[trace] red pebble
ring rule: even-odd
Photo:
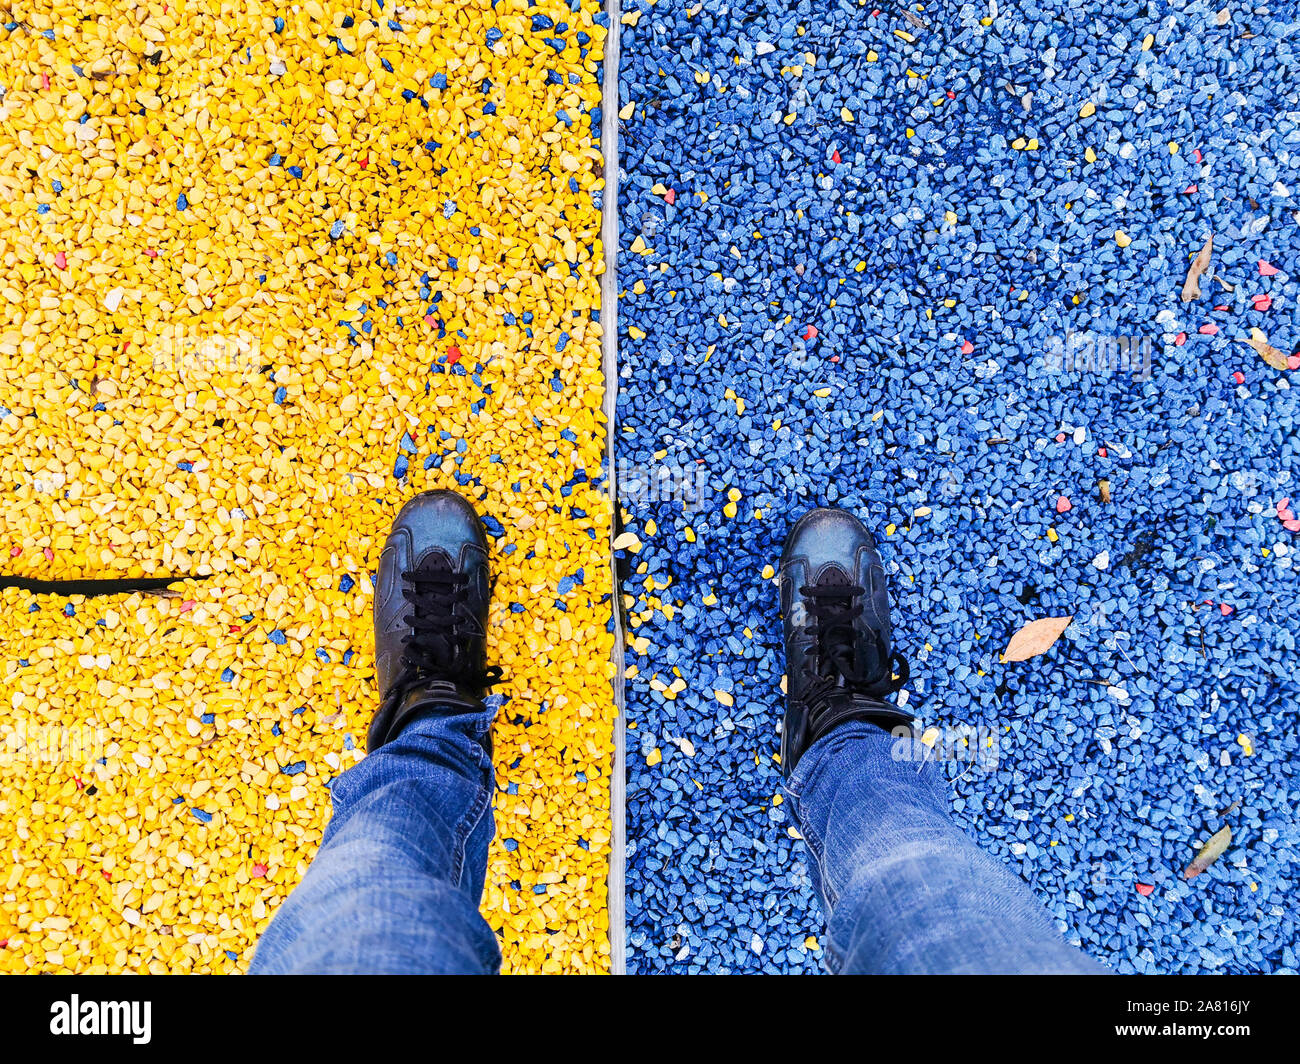
[[[67,265],[66,254],[61,251],[55,255],[54,260],[56,267],[60,269],[66,269]]]
[[[961,344],[961,353],[968,355],[974,351],[974,346],[968,339]]]
[[[1055,436],[1056,442],[1061,443],[1065,442],[1066,437],[1064,433],[1059,433]]]
[[[363,170],[368,167],[368,156],[361,159],[360,165]]]
[[[839,151],[838,150],[833,150],[831,158],[833,163],[839,165],[842,161]]]
[[[1221,603],[1219,606],[1220,611],[1223,616],[1229,615],[1235,611],[1233,607],[1225,603]]]
[[[840,355],[834,355],[828,360],[837,364],[840,362]]]
[[[51,84],[49,76],[46,74],[41,74],[41,84],[43,90],[48,90]]]
[[[1184,332],[1179,332],[1175,338],[1175,345],[1182,346],[1187,341],[1187,334]]]
[[[669,188],[665,194],[664,197],[665,202],[669,205],[675,204],[676,194],[674,189]]]
[[[955,99],[955,91],[951,90],[947,90],[946,94],[947,98],[951,99]]]
[[[1268,311],[1272,305],[1272,300],[1270,295],[1266,294],[1252,296],[1253,306],[1255,310],[1261,312]]]
[[[196,604],[196,600],[185,600],[182,604],[180,612],[185,613],[191,611]]]
[[[1245,380],[1244,374],[1240,371],[1233,372],[1233,377],[1234,381],[1238,384],[1244,384]]]
[[[1195,162],[1199,163],[1203,161],[1203,157],[1201,151],[1198,149],[1194,149],[1192,153],[1193,158]]]
[[[806,331],[803,335],[803,339],[808,340],[812,340],[818,336],[818,331],[816,326],[809,324]]]
[[[43,553],[47,561],[53,561],[54,557],[54,553],[52,549],[48,546],[43,549]]]
[[[238,634],[242,630],[241,626],[237,625],[230,625],[228,630],[232,634]]]
[[[22,548],[16,546],[11,548],[10,552],[10,556],[16,558],[22,554]]]
[[[1068,498],[1064,496],[1059,496],[1056,505],[1056,511],[1059,513],[1064,513],[1072,509],[1072,504]]]
[[[268,866],[266,864],[258,862],[252,867],[251,874],[252,878],[264,878],[268,870]]]
[[[1279,272],[1278,268],[1272,265],[1266,261],[1262,259],[1258,261],[1258,271],[1261,276],[1271,276],[1275,275]]]
[[[1193,183],[1184,190],[1184,194],[1194,194],[1198,192],[1198,188],[1197,184]]]
[[[424,317],[425,323],[431,327],[436,326],[437,320],[434,315],[430,314]]]
[[[1300,520],[1294,519],[1292,520],[1285,520],[1282,522],[1285,529],[1292,532],[1300,532]]]
[[[1137,892],[1144,897],[1148,897],[1154,892],[1154,884],[1137,883],[1136,888]]]
[[[1208,323],[1199,327],[1198,332],[1205,335],[1218,335],[1219,329],[1217,325],[1213,323]]]
[[[1228,305],[1224,304],[1216,305],[1212,308],[1216,311],[1221,311],[1225,312],[1230,309]]]
[[[1107,448],[1103,446],[1098,448],[1098,456],[1104,458],[1108,457],[1108,453]]]
[[[462,356],[462,353],[458,347],[453,345],[449,347],[446,360],[447,364],[454,364],[459,361]]]
[[[152,258],[157,258],[159,254],[157,250],[152,248],[145,251],[146,256]]]
[[[1289,370],[1300,369],[1300,354],[1294,354],[1287,357],[1287,366]]]

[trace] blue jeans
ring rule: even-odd
[[[430,707],[436,714],[411,723],[399,736],[338,778],[333,787],[334,815],[305,879],[277,912],[259,943],[251,969],[255,973],[496,973],[501,962],[497,940],[479,910],[492,831],[492,766],[483,744],[492,712],[458,713]],[[849,722],[807,750],[789,784],[813,863],[813,874],[828,917],[827,964],[832,972],[1055,972],[1090,973],[1105,969],[1063,941],[1026,884],[985,853],[949,819],[946,787],[933,762],[916,771],[926,748],[903,739],[916,761],[895,760],[892,737],[871,725]]]
[[[320,848],[304,879],[279,909],[258,943],[250,971],[267,974],[306,973],[497,973],[502,962],[497,938],[479,911],[493,826],[494,771],[484,744],[494,712],[484,709],[468,712],[431,705],[431,715],[412,722],[398,736],[339,777],[332,786],[333,814]]]
[[[1005,866],[987,854],[950,819],[948,787],[929,749],[910,738],[899,739],[867,723],[849,722],[817,741],[800,759],[786,789],[796,802],[801,831],[812,857],[813,878],[827,918],[825,957],[830,972],[896,974],[940,973],[1101,974],[1109,970],[1065,942],[1028,886]]]

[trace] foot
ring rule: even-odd
[[[487,543],[483,527],[471,504],[455,492],[439,489],[415,496],[400,509],[381,554],[375,588],[374,610],[376,674],[382,702],[369,731],[368,750],[373,751],[396,736],[404,726],[434,703],[471,710],[479,708],[489,686],[500,678],[499,669],[486,667],[486,632],[490,587]]]
[[[807,747],[835,727],[849,720],[869,721],[888,729],[901,725],[910,726],[911,715],[885,700],[908,680],[908,663],[891,649],[891,630],[885,572],[872,535],[856,517],[843,510],[820,508],[803,515],[790,532],[781,559],[780,588],[786,650],[787,706],[782,735],[781,762],[787,779]]]

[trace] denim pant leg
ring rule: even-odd
[[[787,788],[795,799],[802,832],[812,856],[812,874],[827,917],[826,965],[831,972],[904,974],[941,973],[1101,974],[1108,970],[1063,940],[1034,894],[1018,876],[984,851],[950,819],[946,781],[923,745],[909,738],[898,739],[868,723],[847,723],[816,742],[801,758]]]
[[[478,909],[485,879],[488,846],[494,833],[492,762],[482,743],[493,714],[431,707],[433,714],[410,723],[398,736],[339,777],[332,787],[333,814],[319,850],[303,880],[277,912],[259,942],[250,971],[259,974],[308,973],[497,973],[502,962],[497,939]]]

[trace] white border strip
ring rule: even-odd
[[[619,108],[620,0],[605,0],[604,8],[609,18],[603,63],[601,147],[605,180],[601,230],[605,267],[601,280],[602,367],[604,379],[604,408],[607,430],[606,460],[607,470],[606,488],[616,515],[619,500],[615,461],[615,418],[618,389],[618,288],[617,283],[619,192],[618,112]],[[625,650],[621,620],[621,594],[612,544],[615,524],[611,522],[610,550],[612,593],[611,606],[614,630],[613,659],[614,663],[613,692],[616,709],[614,728],[614,763],[610,786],[612,832],[610,864],[607,885],[612,974],[626,974],[625,942],[626,786],[626,709],[624,680]]]

